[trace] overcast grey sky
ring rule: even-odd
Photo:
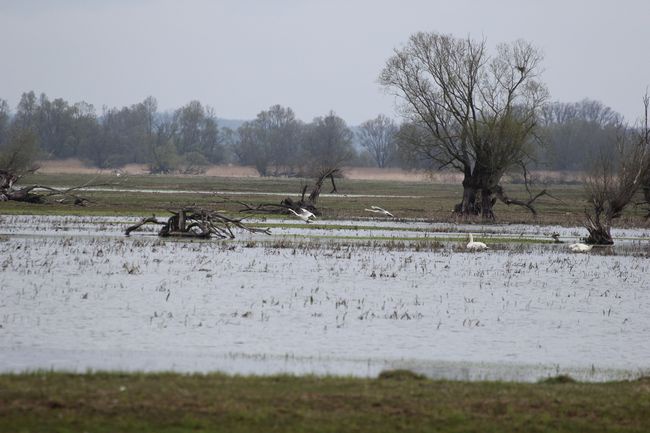
[[[275,103],[293,108],[299,118],[307,121],[333,110],[352,125],[384,113],[395,117],[394,100],[377,85],[377,76],[394,48],[404,43],[415,31],[437,31],[463,37],[486,38],[489,46],[519,38],[529,40],[545,52],[544,76],[553,100],[577,101],[587,97],[601,101],[634,121],[641,113],[641,97],[650,82],[650,1],[646,0],[527,0],[453,0],[213,0],[120,0],[116,1],[70,0],[0,0],[0,95],[14,108],[23,91],[32,90],[73,102],[85,100],[98,108],[131,105],[151,95],[157,98],[161,110],[176,108],[194,99],[213,107],[218,117],[248,119]]]

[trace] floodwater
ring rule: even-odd
[[[302,225],[273,231],[274,236],[240,233],[236,241],[185,241],[157,239],[151,230],[126,238],[120,233],[138,218],[3,216],[0,232],[0,371],[47,369],[85,371],[89,369],[198,372],[217,371],[246,374],[305,373],[370,376],[391,368],[407,368],[436,378],[532,381],[558,374],[568,374],[583,380],[625,379],[650,374],[650,266],[647,230],[627,230],[614,233],[627,239],[628,246],[610,254],[570,254],[564,245],[524,244],[477,253],[464,251],[459,241],[428,251],[351,242],[273,243],[280,240],[305,239],[315,232]],[[448,228],[456,233],[472,232],[487,240],[491,236],[545,237],[552,230],[568,240],[583,234],[581,230],[530,226],[460,226],[366,221],[342,223],[374,225],[376,230],[330,230],[329,234],[349,238],[362,231],[362,237],[435,236]]]

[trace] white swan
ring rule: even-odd
[[[371,206],[371,207],[369,210],[368,208],[364,209],[365,211],[383,214],[384,215],[389,216],[394,218],[394,215],[388,211],[380,207],[376,206]]]
[[[307,223],[312,223],[311,219],[315,219],[315,215],[309,211],[303,208],[300,208],[301,212],[299,213],[290,208],[288,210],[294,214],[294,215],[302,220]]]
[[[307,216],[307,218],[314,219],[317,217],[311,212],[306,209],[301,207],[300,210],[301,210],[301,214]]]
[[[469,235],[470,241],[467,245],[466,248],[470,250],[473,250],[478,251],[488,249],[487,245],[485,243],[481,242],[475,242],[473,239],[473,235],[470,233]]]
[[[589,245],[582,243],[573,243],[575,244],[571,244],[568,246],[571,251],[577,253],[587,252],[591,250],[593,247],[593,245]]]

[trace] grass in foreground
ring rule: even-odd
[[[181,432],[185,431],[218,432],[280,431],[285,432],[394,432],[398,431],[477,432],[546,432],[647,432],[650,425],[650,382],[647,378],[635,381],[591,384],[561,380],[535,384],[433,381],[407,372],[393,372],[374,379],[297,377],[287,376],[261,377],[235,377],[217,374],[203,375],[97,373],[89,374],[40,373],[0,376],[0,432]]]

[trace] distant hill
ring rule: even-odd
[[[221,128],[231,128],[229,129],[235,130],[239,128],[243,123],[247,121],[248,120],[237,119],[233,119],[217,118],[218,126]]]

